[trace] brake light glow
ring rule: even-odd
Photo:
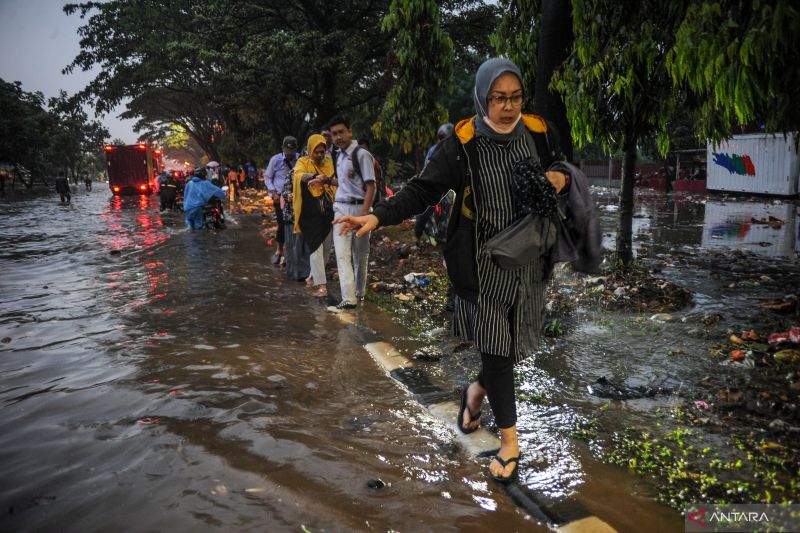
[[[146,145],[144,144],[139,144],[137,149],[144,150],[146,149]]]
[[[144,191],[148,188],[147,187],[146,185],[140,185],[140,190]]]
[[[115,186],[114,188],[113,186],[113,191],[115,192],[119,192],[120,190],[120,188]]]
[[[110,145],[107,145],[103,147],[105,151],[110,151],[114,149],[114,147]]]
[[[156,155],[157,154],[161,154],[161,150],[155,150]]]

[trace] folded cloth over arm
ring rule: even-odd
[[[548,170],[554,170],[566,173],[570,176],[568,191],[564,195],[566,199],[558,230],[558,243],[553,262],[569,262],[574,270],[589,273],[596,273],[602,260],[602,238],[597,211],[589,190],[588,180],[581,169],[570,163],[563,161],[557,161],[550,166]]]

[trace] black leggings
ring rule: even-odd
[[[515,425],[517,420],[513,366],[516,359],[512,356],[503,356],[481,353],[482,368],[477,378],[477,382],[486,390],[489,403],[494,414],[497,427],[501,429],[509,428]]]

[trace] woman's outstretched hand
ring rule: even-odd
[[[379,221],[377,217],[372,214],[367,214],[369,215],[359,216],[345,215],[338,218],[333,221],[333,224],[340,224],[341,226],[339,231],[340,235],[344,235],[354,230],[358,230],[355,236],[360,237],[377,228]]]

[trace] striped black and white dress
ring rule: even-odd
[[[481,353],[515,357],[517,362],[531,354],[538,346],[542,329],[547,280],[543,278],[543,265],[537,262],[515,270],[501,270],[490,258],[478,253],[479,304],[457,298],[454,312],[453,334],[473,342]],[[508,142],[501,142],[477,136],[476,143],[479,168],[477,178],[480,182],[480,198],[476,201],[477,247],[479,252],[485,242],[510,225],[515,218],[511,187],[511,167],[516,162],[539,154],[531,154],[531,148],[524,137]]]

